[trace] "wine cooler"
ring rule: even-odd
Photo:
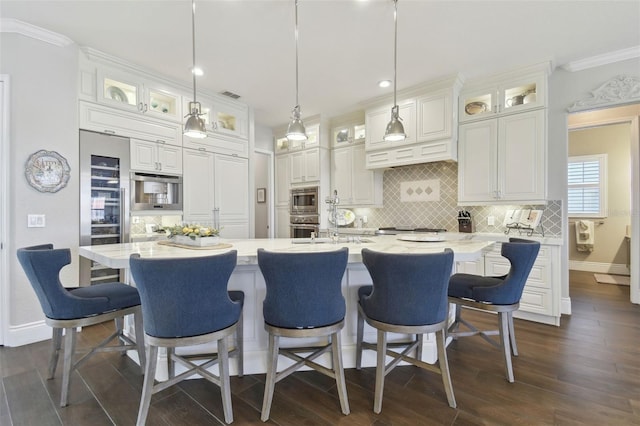
[[[80,246],[129,243],[129,156],[129,139],[122,137],[80,130]],[[120,270],[115,270],[80,256],[80,284],[85,285],[125,280]]]

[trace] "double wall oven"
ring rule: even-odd
[[[319,219],[320,215],[319,206],[319,188],[315,186],[313,187],[293,188],[290,192],[290,236],[293,238],[309,238],[313,231],[317,236],[319,233]]]

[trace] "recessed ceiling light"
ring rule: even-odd
[[[202,69],[198,67],[194,67],[192,70],[193,73],[197,76],[202,76],[204,74]]]
[[[392,82],[390,81],[392,80],[382,80],[378,82],[378,86],[381,88],[385,88],[390,86]]]

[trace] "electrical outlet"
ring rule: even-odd
[[[140,217],[138,216],[132,216],[132,223],[135,224],[139,224],[140,222]]]
[[[45,215],[43,214],[28,214],[28,222],[27,226],[30,228],[39,227],[45,227]]]
[[[495,217],[493,216],[488,216],[487,221],[488,226],[494,226],[495,224]]]

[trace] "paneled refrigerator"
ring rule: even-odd
[[[129,139],[117,136],[80,130],[80,246],[122,243],[129,242],[129,179],[130,157]],[[85,285],[117,281],[122,281],[121,271],[109,268],[80,256],[80,284]]]

